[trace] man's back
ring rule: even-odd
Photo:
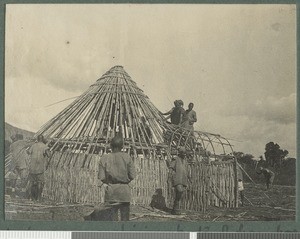
[[[100,166],[105,169],[105,173],[106,179],[108,183],[128,183],[132,180],[134,176],[133,167],[132,163],[131,158],[128,154],[121,152],[117,152],[119,153],[113,153],[105,155],[103,155],[100,161]]]
[[[175,156],[170,164],[170,169],[171,167],[174,171],[172,178],[173,187],[180,184],[186,186],[187,184],[188,179],[187,175],[186,166],[184,162],[179,156]]]
[[[112,154],[103,155],[100,160],[99,171],[99,175],[98,177],[100,180],[108,185],[105,196],[105,201],[110,202],[130,202],[130,189],[128,185],[129,182],[134,179],[135,175],[135,171],[133,163],[131,157],[126,153],[121,152],[111,153]]]
[[[184,110],[182,107],[174,107],[172,112],[171,115],[171,123],[177,125],[181,123],[182,117],[183,116],[185,111]]]

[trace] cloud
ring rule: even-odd
[[[241,151],[256,154],[255,156],[265,153],[265,145],[269,142],[275,142],[279,144],[281,148],[288,150],[290,156],[296,156],[296,124],[292,123],[288,124],[279,124],[273,121],[267,122],[263,120],[258,121],[251,119],[245,119],[248,127],[241,128],[240,133],[239,131],[237,137],[241,139],[242,142],[236,142],[236,147]]]
[[[255,104],[255,108],[252,108],[252,112],[254,117],[264,119],[268,121],[272,121],[277,122],[283,124],[287,124],[296,122],[296,94],[294,93],[286,97],[283,97],[278,99],[274,97],[269,97],[264,101],[258,100]]]
[[[122,5],[114,4],[80,5],[8,4],[6,11],[6,42],[5,57],[6,119],[27,129],[37,129],[67,105],[60,104],[44,109],[44,106],[81,94],[103,74],[114,65],[122,65],[135,82],[161,111],[167,111],[172,107],[174,99],[182,99],[185,103],[194,102],[198,118],[196,127],[200,130],[215,133],[241,141],[236,144],[237,149],[254,154],[263,153],[264,145],[271,140],[283,145],[291,152],[295,149],[296,81],[296,24],[295,6],[261,5],[179,5]]]
[[[277,98],[273,96],[268,96],[261,99],[257,99],[254,103],[249,100],[248,99],[248,103],[244,104],[237,104],[230,109],[228,107],[226,111],[221,109],[221,114],[226,116],[235,115],[245,116],[258,121],[263,120],[275,122],[279,124],[287,124],[296,122],[296,93],[293,93],[288,96]]]
[[[257,157],[265,152],[265,146],[267,143],[272,141],[278,143],[283,149],[287,149],[289,151],[289,155],[295,157],[297,148],[296,143],[296,123],[281,124],[275,121],[266,121],[265,119],[251,118],[245,115],[235,115],[227,116],[215,114],[213,115],[208,115],[202,124],[200,129],[207,129],[207,131],[220,134],[224,137],[228,138],[234,146],[234,150],[252,154]]]
[[[62,89],[58,89],[48,84],[46,80],[39,78],[28,78],[24,77],[10,77],[5,79],[5,121],[13,124],[14,125],[30,131],[36,131],[45,123],[57,114],[75,99],[72,99],[47,107],[49,105],[59,101],[77,96],[74,93],[66,91]]]

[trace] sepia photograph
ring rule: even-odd
[[[5,11],[5,79],[4,84],[5,150],[5,220],[70,221],[198,222],[251,221],[296,221],[296,125],[296,82],[296,4],[7,4]]]

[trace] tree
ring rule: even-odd
[[[282,161],[288,154],[289,152],[286,150],[281,149],[279,145],[278,144],[273,142],[270,142],[266,144],[265,149],[265,156],[267,164],[273,167],[276,166],[277,166],[281,167]]]
[[[234,156],[235,156],[239,163],[246,164],[250,165],[253,164],[254,160],[253,162],[254,156],[251,154],[249,154],[241,152],[233,152]]]

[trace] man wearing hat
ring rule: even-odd
[[[179,204],[183,194],[187,186],[188,177],[185,162],[186,151],[185,147],[179,147],[178,150],[178,156],[175,156],[172,160],[169,166],[170,170],[171,170],[172,186],[174,187],[175,193],[175,197],[173,207],[172,214],[176,215],[180,215]]]

